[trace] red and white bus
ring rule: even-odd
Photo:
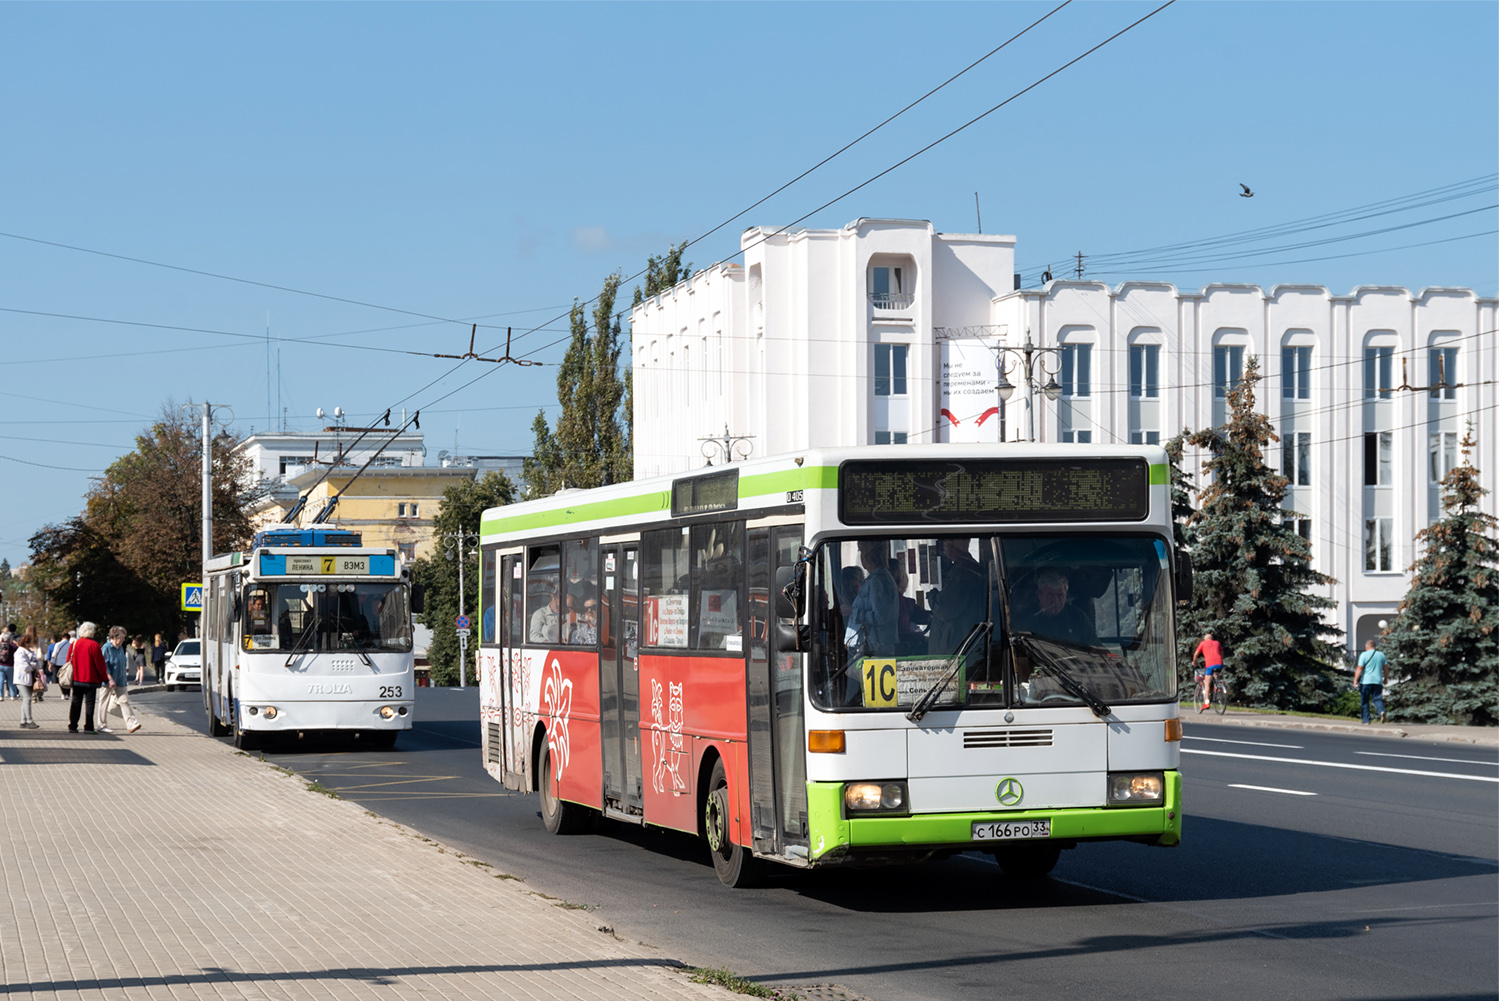
[[[818,450],[545,498],[486,511],[482,520],[481,706],[485,768],[510,789],[537,791],[548,831],[576,831],[594,814],[698,834],[707,841],[719,878],[733,886],[751,884],[769,861],[802,867],[919,859],[966,851],[992,852],[1008,873],[1035,876],[1051,871],[1062,849],[1105,839],[1175,846],[1181,823],[1174,615],[1176,602],[1190,586],[1190,561],[1173,549],[1167,459],[1159,446],[910,445]]]

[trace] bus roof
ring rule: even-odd
[[[578,530],[595,531],[621,526],[708,515],[722,511],[759,511],[772,515],[777,508],[791,508],[810,500],[807,491],[837,491],[841,466],[850,460],[883,461],[947,461],[963,459],[1143,459],[1148,463],[1150,485],[1169,484],[1169,469],[1164,449],[1158,445],[1130,445],[1114,446],[1042,443],[936,444],[818,448],[590,489],[567,489],[546,497],[485,510],[480,523],[484,543]],[[736,480],[731,504],[727,480]]]

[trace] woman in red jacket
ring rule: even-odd
[[[97,691],[100,685],[109,680],[106,664],[101,648],[95,639],[96,623],[83,621],[78,628],[78,638],[69,650],[69,659],[73,667],[73,674],[68,731],[78,733],[80,713],[84,714],[84,733],[95,733],[94,719]]]

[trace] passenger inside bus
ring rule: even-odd
[[[528,633],[528,642],[538,644],[557,643],[559,638],[560,602],[558,592],[554,590],[547,594],[545,603],[538,606],[530,617]]]
[[[928,593],[932,605],[928,652],[940,656],[954,654],[975,626],[985,619],[987,574],[970,551],[971,540],[963,537],[949,537],[942,540],[941,587]]]
[[[253,635],[265,635],[271,633],[272,629],[266,592],[259,590],[250,592],[246,605],[247,631]]]

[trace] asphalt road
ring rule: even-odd
[[[1014,884],[984,857],[964,856],[919,867],[806,873],[784,870],[768,888],[735,892],[718,884],[702,844],[683,835],[609,824],[595,834],[551,838],[542,829],[534,797],[509,794],[480,767],[476,690],[421,689],[413,729],[388,753],[335,742],[265,752],[266,759],[305,775],[380,814],[522,878],[533,888],[595,909],[599,922],[691,965],[722,966],[771,985],[836,984],[880,1000],[1062,996],[1332,999],[1493,999],[1499,982],[1499,757],[1492,748],[1186,722],[1184,845],[1174,850],[1123,844],[1086,845],[1065,854],[1052,879],[1035,888]],[[198,693],[134,695],[137,703],[204,730]]]

